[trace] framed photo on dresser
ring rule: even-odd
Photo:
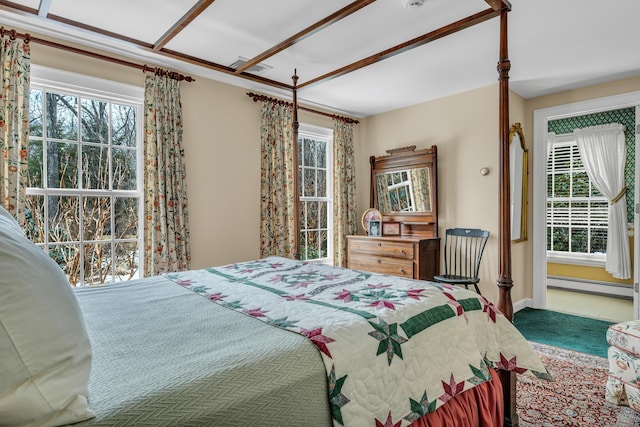
[[[382,235],[385,236],[399,236],[401,233],[401,223],[399,222],[394,222],[388,221],[390,222],[383,222],[382,225]]]
[[[378,237],[382,235],[382,224],[380,220],[370,220],[368,223],[368,235],[374,237]]]

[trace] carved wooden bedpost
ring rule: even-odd
[[[509,73],[511,66],[508,56],[508,35],[507,18],[510,7],[503,7],[500,16],[500,58],[497,66],[499,75],[499,134],[500,138],[499,157],[500,162],[499,221],[498,280],[499,294],[498,307],[509,320],[513,321],[513,305],[511,297],[511,288],[513,287],[511,261],[511,229],[510,206],[510,188],[509,131],[510,127],[509,110]],[[504,427],[514,427],[519,425],[516,407],[516,377],[514,373],[501,369],[500,376],[502,382],[504,397]]]
[[[298,166],[299,159],[298,146],[298,136],[299,130],[298,113],[297,90],[297,80],[298,82],[297,70],[294,70],[294,75],[292,76],[293,84],[293,122],[292,126],[293,140],[293,157],[294,165],[293,169],[294,177],[294,192],[295,196],[294,207],[294,219],[295,223],[294,230],[295,238],[293,259],[299,260],[301,258],[300,249],[300,188]]]

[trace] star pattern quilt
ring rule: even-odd
[[[460,287],[364,272],[277,257],[212,268],[167,274],[166,278],[216,303],[272,325],[306,336],[321,353],[327,373],[328,397],[334,425],[353,426],[404,426],[441,406],[453,397],[490,379],[489,367],[550,379],[549,374],[535,352],[512,324],[484,297]]]

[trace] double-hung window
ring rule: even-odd
[[[547,235],[547,254],[550,261],[595,265],[600,265],[605,261],[608,218],[608,201],[591,182],[582,163],[575,138],[569,135],[556,137],[552,140],[547,161],[547,213],[546,217]]]
[[[333,263],[333,152],[332,148],[333,131],[330,129],[301,124],[298,139],[298,157],[300,196],[300,237],[301,259],[308,260],[317,260],[329,263]]]
[[[142,158],[142,89],[54,70],[38,68],[32,72],[29,115],[30,125],[26,219],[25,234],[46,251],[62,269],[73,286],[93,285],[135,278],[139,276],[141,250]]]

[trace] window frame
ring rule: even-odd
[[[308,262],[314,262],[326,264],[333,264],[334,254],[333,244],[334,230],[333,218],[334,202],[334,187],[333,183],[334,171],[333,146],[333,129],[313,125],[301,122],[298,131],[298,139],[306,137],[324,141],[326,144],[326,197],[310,197],[303,194],[302,181],[298,183],[300,187],[300,199],[301,207],[304,202],[322,201],[327,203],[327,257],[305,260]],[[298,168],[298,177],[303,175],[300,170],[303,166],[302,153],[298,153],[300,158]],[[299,217],[300,227],[300,240],[302,240],[302,234],[305,230],[302,223],[303,219]],[[300,253],[304,253],[304,248],[301,247]]]
[[[105,101],[110,104],[123,104],[133,106],[136,111],[136,148],[128,148],[136,153],[136,190],[94,189],[83,189],[82,174],[79,170],[79,180],[77,188],[63,188],[47,187],[46,176],[47,158],[43,156],[43,167],[42,188],[27,187],[27,195],[41,196],[45,198],[52,196],[82,197],[111,197],[111,228],[115,225],[113,211],[116,198],[138,198],[137,213],[138,217],[137,238],[117,239],[114,232],[109,240],[97,240],[85,239],[82,220],[78,226],[79,240],[71,240],[63,243],[49,242],[49,223],[46,202],[44,207],[45,211],[44,231],[45,241],[36,244],[48,253],[49,249],[56,246],[74,245],[81,249],[83,244],[99,242],[110,243],[112,251],[117,243],[137,242],[138,251],[138,270],[132,279],[144,277],[143,232],[144,195],[143,188],[143,156],[144,88],[127,84],[32,64],[31,69],[31,89],[42,90],[44,103],[46,92],[68,95],[78,97],[78,110],[82,109],[81,100],[86,99]],[[78,153],[81,146],[106,146],[111,159],[113,144],[110,137],[107,145],[89,142],[81,142],[81,122],[78,120]],[[98,286],[99,284],[88,284],[84,282],[84,267],[81,262],[79,281],[75,286]],[[58,141],[56,138],[50,138],[44,135],[32,138],[42,140],[44,149],[48,140]],[[103,284],[118,283],[116,279]],[[109,275],[113,279],[113,269]],[[112,179],[110,167],[110,184]],[[46,121],[43,115],[43,126]],[[108,133],[111,137],[111,128]]]
[[[546,252],[548,262],[575,265],[601,267],[605,267],[606,261],[606,253],[588,253],[564,251],[555,251],[547,249]],[[593,195],[577,197],[572,196],[572,187],[569,188],[569,197],[563,197],[553,198],[547,189],[545,204],[546,202],[546,217],[545,221],[547,232],[550,227],[553,231],[553,226],[549,222],[549,203],[554,201],[559,202],[583,202],[586,200],[591,200],[606,203],[608,206],[608,201],[604,195],[594,196]],[[550,132],[550,137],[547,142],[548,146],[548,150],[546,174],[548,183],[549,176],[557,174],[556,170],[549,167],[550,165],[553,145],[573,146],[577,146],[577,142],[574,134],[567,134],[557,135]],[[588,225],[580,228],[597,229],[602,229],[602,226],[594,226]],[[574,174],[573,164],[567,173],[570,175]],[[591,208],[589,205],[589,210],[588,217],[591,218]],[[572,228],[571,221],[566,228]],[[590,187],[593,185],[589,179]],[[607,230],[607,224],[603,228]]]

